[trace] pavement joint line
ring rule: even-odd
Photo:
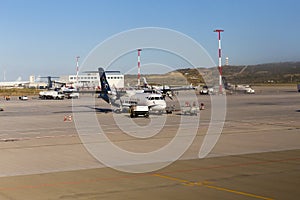
[[[194,168],[185,170],[179,170],[162,172],[159,174],[166,174],[179,173],[196,171],[203,170],[220,169],[228,168],[233,167],[241,167],[254,165],[265,164],[270,164],[274,163],[287,162],[300,160],[300,157],[295,157],[293,158],[289,158],[277,160],[270,160],[260,161],[240,163],[224,165],[216,165],[205,167]]]
[[[79,136],[76,134],[71,134],[67,135],[68,134],[64,135],[47,135],[43,136],[29,137],[12,138],[6,138],[0,139],[0,142],[9,142],[22,141],[26,140],[41,139],[56,138],[74,137]]]
[[[0,186],[0,191],[14,191],[28,189],[36,189],[52,187],[64,187],[74,185],[78,185],[82,184],[93,183],[101,181],[118,181],[126,179],[133,179],[135,178],[149,176],[149,174],[136,174],[132,176],[130,175],[126,175],[114,177],[110,177],[104,178],[102,177],[90,179],[85,179],[74,181],[67,181],[47,183],[35,184],[22,185],[14,187],[5,187],[1,188]]]
[[[273,198],[266,197],[249,193],[236,190],[225,188],[217,186],[212,185],[211,186],[212,182],[204,181],[194,182],[186,180],[173,177],[160,174],[151,174],[154,176],[173,181],[181,183],[182,185],[189,186],[197,186],[201,187],[201,186],[216,190],[223,191],[240,195],[245,196],[252,197],[258,199],[269,200],[273,200]]]

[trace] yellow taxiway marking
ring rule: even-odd
[[[153,176],[154,176],[170,180],[174,181],[179,182],[186,186],[202,186],[213,189],[217,190],[222,191],[228,192],[245,196],[252,197],[257,199],[270,200],[274,200],[271,198],[265,197],[249,193],[239,191],[225,188],[211,185],[212,183],[207,181],[199,182],[193,182],[186,180],[173,177],[163,175],[159,174],[153,174]]]
[[[273,200],[275,199],[266,197],[253,194],[239,191],[225,188],[220,187],[211,185],[205,185],[205,187],[206,187],[222,191],[224,191],[237,194],[245,196],[247,196],[259,199],[268,200]]]
[[[156,176],[162,178],[171,180],[182,183],[183,185],[190,186],[201,186],[211,183],[206,181],[200,182],[192,182],[190,181],[177,178],[163,175],[159,174],[153,174],[153,176]]]

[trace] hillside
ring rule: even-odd
[[[270,63],[257,65],[241,66],[225,66],[223,69],[223,74],[226,78],[228,82],[235,83],[246,83],[250,84],[257,83],[295,83],[300,82],[300,62],[286,62],[282,63]]]
[[[226,80],[232,84],[252,84],[275,83],[295,83],[300,82],[300,62],[284,62],[280,63],[271,63],[255,65],[239,66],[223,66],[223,76]],[[218,75],[217,68],[188,68],[184,69],[180,69],[161,75],[148,75],[142,75],[142,77],[146,77],[149,84],[154,83],[164,84],[169,85],[186,85],[191,83],[194,85],[204,84],[203,76],[208,81],[217,81]],[[137,75],[125,75],[126,84],[134,85],[138,82],[136,81]],[[214,80],[211,78],[214,77]]]

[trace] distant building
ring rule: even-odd
[[[72,84],[74,84],[78,83],[78,87],[80,87],[87,88],[85,87],[91,88],[95,88],[99,86],[99,79],[100,81],[99,74],[97,73],[87,73],[89,74],[79,75],[78,76],[78,81],[76,75],[72,75],[66,76],[60,78],[60,81],[65,82]],[[124,75],[119,72],[111,72],[107,71],[106,74],[107,80],[111,87],[122,88],[124,88]]]
[[[36,76],[32,75],[29,77],[29,81],[27,85],[26,83],[26,87],[28,88],[32,88],[43,89],[47,88],[47,84],[46,82],[36,81],[35,77]]]

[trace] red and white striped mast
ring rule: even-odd
[[[219,93],[221,94],[223,93],[222,80],[222,68],[221,53],[221,32],[225,32],[223,31],[225,30],[217,29],[213,31],[218,33],[218,42],[219,46],[218,53],[219,55],[218,56],[219,60],[218,58],[219,64],[218,63],[219,74]]]
[[[143,50],[141,49],[137,49],[138,53],[138,88],[140,85],[140,52]]]

